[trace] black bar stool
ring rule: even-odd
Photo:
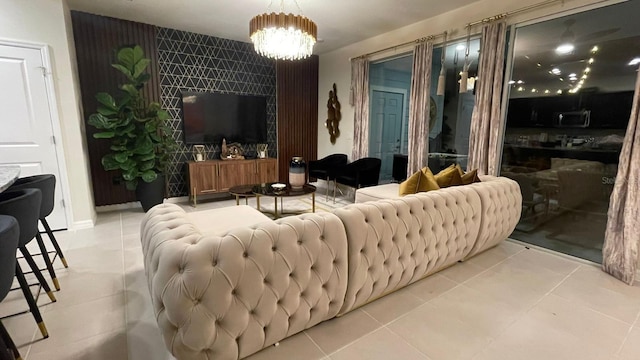
[[[55,303],[56,299],[47,282],[26,247],[26,246],[38,233],[38,220],[41,198],[41,192],[37,189],[23,189],[25,190],[7,191],[0,193],[0,215],[8,215],[13,217],[18,221],[20,232],[18,247],[40,284],[52,301]],[[16,277],[27,301],[31,312],[38,325],[43,337],[48,338],[48,333],[46,327],[43,321],[35,300],[32,295],[25,277],[18,263],[16,266]],[[49,256],[46,252],[42,256]]]
[[[56,179],[54,175],[50,174],[38,175],[20,178],[7,190],[10,191],[31,188],[36,188],[40,190],[42,194],[42,202],[41,202],[39,218],[58,256],[65,267],[68,268],[68,264],[60,247],[45,217],[50,215],[54,208],[55,202],[55,191]],[[56,290],[61,290],[51,262],[48,256],[44,258]],[[40,249],[43,254],[46,250],[42,241],[38,242],[43,244]],[[40,233],[36,236],[40,237]]]
[[[19,236],[19,226],[17,220],[10,216],[0,215],[0,301],[4,300],[11,288],[15,274],[17,262],[16,261],[16,251],[18,246]],[[4,359],[3,355],[9,355],[7,350],[12,351],[14,359],[21,359],[20,353],[5,327],[0,320],[0,338],[4,344],[2,345],[0,359]]]

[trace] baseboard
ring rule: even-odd
[[[190,199],[189,198],[188,196],[180,196],[178,197],[174,197],[168,198],[163,201],[166,203],[176,204],[183,203],[188,203]]]
[[[73,231],[77,230],[93,228],[95,224],[96,223],[92,220],[85,220],[81,221],[77,221],[72,224],[69,230]]]
[[[141,209],[141,205],[139,201],[134,201],[136,202],[131,202],[118,204],[99,206],[96,207],[96,212],[99,213],[118,211],[133,209]],[[164,199],[164,203],[174,203],[172,204],[181,203],[188,203],[189,199],[188,196],[182,196],[178,197],[173,197]]]
[[[132,202],[117,204],[100,206],[96,206],[96,212],[98,213],[109,212],[126,210],[131,209],[141,209],[141,205],[140,202],[136,201]]]

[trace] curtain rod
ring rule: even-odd
[[[432,40],[438,37],[443,36],[447,33],[445,30],[444,32],[424,37],[392,46],[371,52],[358,56],[350,58],[349,60],[350,60],[361,57],[367,57],[380,53],[393,49],[397,49],[397,48],[406,46],[414,43],[418,43],[423,41]]]
[[[558,2],[564,3],[567,0],[548,0],[520,8],[513,11],[507,12],[472,22],[468,23],[465,28],[471,27],[476,25],[490,22],[502,19],[508,16],[512,16],[521,13],[526,12],[554,4]]]

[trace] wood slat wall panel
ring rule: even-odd
[[[144,96],[151,101],[160,102],[161,98],[158,72],[157,49],[157,30],[155,26],[79,12],[72,11],[72,21],[76,52],[86,136],[89,155],[94,199],[97,206],[107,205],[135,201],[135,194],[125,188],[124,184],[117,184],[118,173],[114,171],[107,172],[102,168],[101,159],[109,150],[109,141],[93,139],[94,128],[87,124],[88,116],[96,111],[97,103],[94,96],[99,92],[107,92],[113,95],[118,94],[118,86],[126,79],[110,66],[115,61],[117,49],[123,46],[139,45],[145,50],[145,56],[151,59],[151,63],[147,71],[151,74],[151,79],[143,90]]]
[[[318,79],[319,59],[316,55],[302,61],[277,61],[277,103],[278,165],[279,181],[288,183],[288,172],[290,160],[294,156],[302,156],[305,161],[317,159],[318,115]]]

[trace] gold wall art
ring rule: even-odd
[[[335,82],[333,85],[333,90],[329,90],[329,98],[327,104],[327,111],[328,117],[325,123],[325,126],[329,132],[331,144],[335,144],[337,138],[340,134],[339,126],[339,122],[341,118],[341,106],[337,96],[337,88]]]

